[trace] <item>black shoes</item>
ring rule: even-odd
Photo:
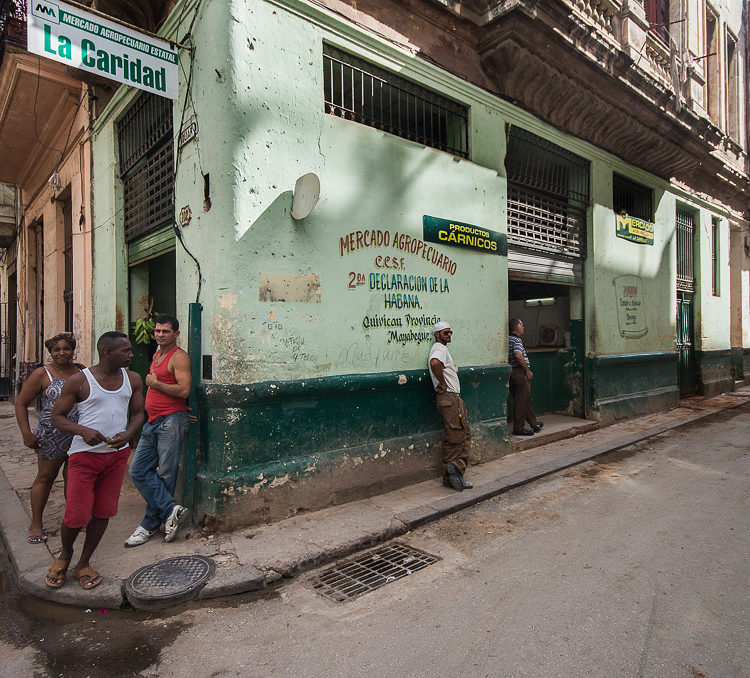
[[[534,432],[540,432],[542,429],[544,425],[543,422],[539,421],[537,423],[533,429]]]
[[[515,436],[530,436],[534,435],[534,430],[530,429],[524,429],[523,431],[519,432],[514,431],[513,434]]]
[[[449,463],[446,467],[446,472],[448,475],[448,479],[443,481],[445,486],[451,487],[457,491],[462,491],[465,489],[469,489],[473,488],[473,484],[467,481],[465,481],[457,466],[453,463]]]

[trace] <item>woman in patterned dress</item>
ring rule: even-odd
[[[83,367],[73,362],[76,340],[71,333],[60,333],[44,342],[50,354],[50,361],[47,365],[37,368],[26,380],[16,401],[15,409],[17,421],[26,446],[36,450],[38,461],[38,471],[31,488],[32,521],[28,529],[28,542],[34,544],[47,542],[47,536],[43,530],[42,516],[48,497],[61,467],[65,464],[72,437],[57,430],[50,424],[50,416],[55,402],[59,396],[65,381]],[[37,395],[41,395],[41,409],[38,426],[32,431],[29,424],[28,407]],[[69,415],[73,421],[77,421],[77,411],[75,406]]]

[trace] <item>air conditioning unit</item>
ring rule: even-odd
[[[549,325],[547,326],[541,326],[539,332],[539,345],[544,346],[559,346],[558,335],[558,327],[554,325]]]

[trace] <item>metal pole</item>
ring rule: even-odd
[[[188,351],[190,358],[192,382],[188,403],[193,415],[198,416],[198,423],[189,427],[184,473],[183,496],[183,504],[191,509],[194,514],[195,506],[195,479],[197,468],[197,461],[200,421],[200,413],[198,409],[197,390],[200,382],[201,344],[201,318],[202,306],[198,303],[190,303],[189,308],[188,335]]]

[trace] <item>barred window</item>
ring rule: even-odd
[[[615,173],[613,177],[613,209],[618,214],[624,212],[630,216],[650,222],[654,221],[653,206],[653,190]]]
[[[172,221],[174,213],[173,201],[174,196],[173,140],[172,101],[149,93],[143,93],[132,105],[118,124],[118,135],[121,179],[124,185],[124,217],[126,242]]]
[[[526,130],[511,125],[508,131],[505,164],[508,182],[508,235],[509,243],[526,248],[577,258],[585,256],[586,207],[590,196],[590,162]]]
[[[325,113],[373,127],[394,135],[465,158],[468,158],[468,108],[441,95],[330,45],[324,44],[323,53]]]

